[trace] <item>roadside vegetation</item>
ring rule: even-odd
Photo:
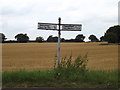
[[[56,61],[56,58],[55,61],[54,69],[52,70],[39,70],[29,71],[25,70],[13,71],[6,71],[2,73],[3,88],[4,87],[64,87],[81,88],[118,88],[119,85],[120,87],[120,80],[118,77],[120,70],[118,74],[118,70],[110,71],[99,71],[97,70],[91,71],[86,68],[88,59],[87,58],[87,53],[84,57],[80,56],[76,58],[73,61],[72,55],[68,57],[63,58],[58,68]]]

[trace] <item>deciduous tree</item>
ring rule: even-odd
[[[36,41],[38,42],[42,42],[44,40],[43,37],[39,36],[40,37],[36,37]]]
[[[90,41],[91,39],[91,42],[98,42],[99,41],[97,37],[94,35],[90,35],[89,38]]]
[[[7,38],[6,37],[3,33],[0,33],[0,42],[4,42]]]
[[[109,42],[110,43],[120,43],[120,25],[115,25],[117,26],[110,27],[106,32],[104,36],[104,40]]]
[[[29,40],[29,36],[28,38],[27,34],[23,34],[22,33],[18,34],[15,36],[15,40],[16,38],[18,42],[28,42]]]
[[[80,34],[76,36],[75,41],[78,42],[84,42],[85,36],[82,34]]]

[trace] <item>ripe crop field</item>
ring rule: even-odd
[[[3,44],[2,45],[2,67],[3,71],[7,71],[24,69],[29,70],[41,70],[52,69],[54,65],[54,59],[57,54],[57,43],[5,43]],[[61,43],[61,58],[63,58],[66,56],[68,56],[68,58],[71,54],[72,52],[72,57],[75,58],[80,55],[83,56],[87,53],[88,53],[88,63],[87,67],[91,70],[112,70],[117,69],[118,65],[118,45],[100,45],[101,43],[99,42],[97,43]]]

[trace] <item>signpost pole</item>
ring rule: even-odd
[[[58,32],[58,54],[57,52],[58,62],[57,67],[59,67],[61,62],[60,59],[60,53],[61,55],[60,50],[61,46],[60,45],[61,40],[60,35],[61,37],[61,31],[81,31],[81,29],[82,25],[80,24],[61,24],[61,19],[59,16],[58,20],[58,24],[50,23],[38,23],[38,29],[45,30],[57,30]],[[57,28],[58,25],[58,30]],[[61,28],[62,25],[62,30]]]
[[[60,33],[61,29],[60,30],[61,22],[61,18],[59,16],[58,21],[58,27],[59,25],[58,34],[58,68],[60,65],[60,47],[61,49],[60,43],[60,39],[61,31]]]

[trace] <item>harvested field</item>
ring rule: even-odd
[[[57,54],[57,43],[5,43],[3,44],[2,45],[3,52],[2,59],[2,66],[3,71],[18,70],[22,69],[31,70],[41,70],[52,69],[54,65],[54,59]],[[82,55],[81,56],[86,54],[87,52],[88,54],[88,68],[91,70],[112,70],[117,69],[118,65],[118,45],[98,45],[102,43],[98,42],[100,43],[61,43],[61,57],[70,56],[72,52],[73,59],[74,58],[80,55]]]

